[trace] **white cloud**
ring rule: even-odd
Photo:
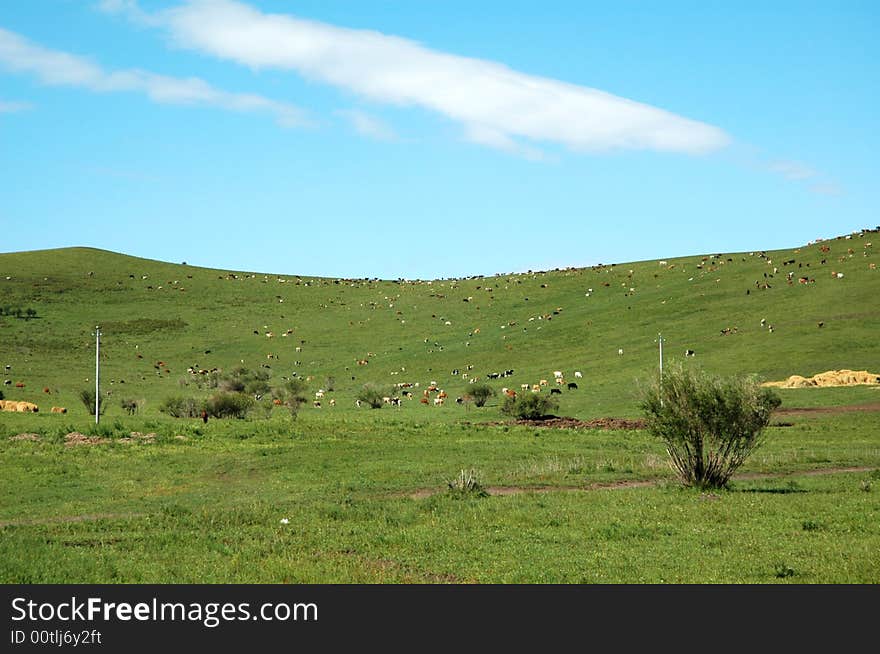
[[[87,58],[45,48],[31,42],[17,34],[0,28],[0,67],[15,73],[33,74],[44,84],[79,87],[98,92],[141,92],[153,101],[162,104],[210,106],[240,112],[254,112],[270,114],[280,125],[287,127],[299,126],[307,123],[302,111],[293,105],[252,94],[231,93],[218,89],[198,78],[177,78],[135,69],[108,71]]]
[[[518,140],[555,144],[577,151],[597,151],[639,149],[701,154],[724,148],[731,139],[719,128],[596,89],[521,73],[495,62],[449,54],[426,48],[417,42],[372,31],[348,29],[280,14],[266,14],[248,5],[231,0],[193,0],[151,16],[168,31],[176,45],[256,68],[270,68],[294,71],[306,77],[342,88],[375,102],[421,107],[438,113],[462,125],[465,137],[475,142],[525,155],[538,153]],[[133,2],[122,2],[126,7],[136,6]]]
[[[12,113],[30,110],[33,108],[32,104],[26,102],[6,101],[0,100],[0,113]]]
[[[346,119],[358,133],[369,138],[388,141],[398,139],[394,130],[379,119],[360,110],[352,109],[350,110],[341,110],[336,113]]]

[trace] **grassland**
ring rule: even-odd
[[[727,254],[459,280],[403,281],[325,279],[203,269],[84,249],[0,254],[0,306],[35,308],[37,318],[0,317],[0,364],[9,365],[6,398],[34,401],[44,410],[33,415],[0,413],[0,581],[18,582],[363,582],[640,583],[644,582],[875,583],[880,579],[880,413],[880,390],[870,387],[782,390],[783,408],[860,406],[875,410],[781,415],[730,490],[710,494],[680,489],[672,480],[661,445],[641,431],[548,429],[505,424],[496,398],[483,409],[465,406],[426,407],[413,400],[377,411],[354,407],[362,383],[437,383],[453,398],[466,390],[465,374],[485,380],[488,373],[514,369],[514,375],[491,382],[500,389],[581,371],[577,390],[563,390],[559,414],[581,418],[638,417],[638,384],[657,370],[657,334],[663,333],[666,361],[723,373],[751,373],[768,380],[844,368],[880,371],[876,332],[880,311],[880,279],[869,233],[784,251]],[[309,378],[309,391],[331,387],[336,406],[304,407],[297,418],[269,406],[248,420],[177,421],[157,411],[164,397],[203,394],[186,368],[228,368],[242,364],[281,376]],[[107,413],[97,428],[75,396],[94,383],[94,325],[102,324],[102,390],[109,393]],[[461,468],[475,468],[495,495],[461,500],[442,492]],[[144,400],[139,415],[127,416],[117,402],[124,397]],[[93,444],[67,445],[71,431],[97,437]],[[67,415],[47,414],[48,406],[67,406]],[[11,440],[19,434],[34,434],[37,440]]]

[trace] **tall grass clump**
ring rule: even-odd
[[[460,498],[471,497],[487,497],[488,494],[479,478],[478,473],[473,469],[466,470],[462,469],[457,477],[447,482],[448,493],[454,497]]]
[[[703,488],[725,488],[732,475],[763,442],[763,432],[769,422],[772,411],[781,404],[781,400],[772,390],[762,387],[753,379],[743,377],[719,378],[703,372],[692,372],[679,367],[667,372],[644,391],[641,407],[646,416],[648,432],[664,441],[673,468],[685,485]]]

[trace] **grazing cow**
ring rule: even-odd
[[[541,386],[540,384],[536,384],[532,386],[531,390],[536,393],[541,391]]]
[[[44,393],[48,394],[50,393],[50,389],[48,387],[44,387],[43,390]]]
[[[567,385],[567,389],[570,390],[575,390],[579,387],[578,386],[575,382],[569,382]]]
[[[360,408],[362,403],[361,400],[357,399],[355,401],[356,407]]]
[[[321,402],[317,400],[316,399],[313,403],[313,406],[316,408],[321,408]]]
[[[548,381],[546,379],[543,379],[539,380],[539,385],[542,386],[546,386],[548,385]]]
[[[207,424],[208,420],[208,414],[207,412],[204,408],[201,412],[201,418],[203,421],[203,423]]]
[[[19,382],[15,384],[16,388],[25,388],[25,384],[21,382]]]
[[[334,405],[335,407],[336,403],[335,399],[331,398],[329,401],[329,406],[333,407]]]
[[[57,413],[66,414],[68,410],[64,407],[51,407],[51,412],[53,413]]]
[[[557,388],[552,388],[551,387],[550,392],[551,395],[556,394],[560,394],[561,396],[561,390]]]
[[[575,378],[582,378],[582,374],[580,371],[576,371],[574,374]]]
[[[424,396],[420,398],[420,403],[423,404],[428,405],[429,403],[428,397]]]
[[[435,397],[437,398],[434,398],[434,406],[442,406],[444,403],[444,398],[439,397]]]
[[[510,389],[505,389],[504,392],[505,396],[506,396],[512,399],[516,399],[517,395],[517,394],[514,390]]]
[[[623,355],[623,350],[624,349],[620,348],[618,350],[618,355]]]
[[[562,378],[563,377],[563,373],[560,371],[554,371],[553,374],[556,379]]]
[[[686,358],[687,357],[691,357],[695,356],[695,354],[694,350],[688,349],[687,349],[685,353]]]

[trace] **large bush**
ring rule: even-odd
[[[383,407],[385,397],[389,397],[391,393],[390,389],[370,383],[366,383],[362,388],[358,394],[357,399],[375,409],[379,409]]]
[[[743,377],[721,378],[677,368],[666,373],[644,392],[641,407],[646,414],[648,431],[664,442],[673,467],[685,485],[700,487],[718,488],[726,486],[734,473],[763,441],[762,432],[769,422],[772,411],[781,404],[780,398],[771,390],[761,387],[755,380]]]
[[[477,382],[473,384],[469,384],[465,391],[465,394],[473,398],[474,404],[478,407],[483,407],[490,398],[496,395],[495,389],[487,383]]]
[[[538,393],[527,392],[521,394],[516,397],[507,397],[502,407],[502,412],[520,419],[535,420],[541,420],[552,416],[553,412],[558,410],[558,402],[552,397]]]
[[[253,398],[242,393],[233,393],[219,392],[209,398],[205,403],[205,409],[209,416],[216,418],[237,418],[242,419],[246,417],[250,409],[254,406],[254,402]]]
[[[159,407],[159,411],[176,418],[195,418],[199,416],[204,407],[204,401],[190,397],[179,396],[166,398]]]
[[[244,393],[255,396],[266,394],[270,391],[269,377],[269,373],[263,370],[251,370],[242,366],[233,369],[229,372],[221,375],[218,384],[219,390],[229,393]]]

